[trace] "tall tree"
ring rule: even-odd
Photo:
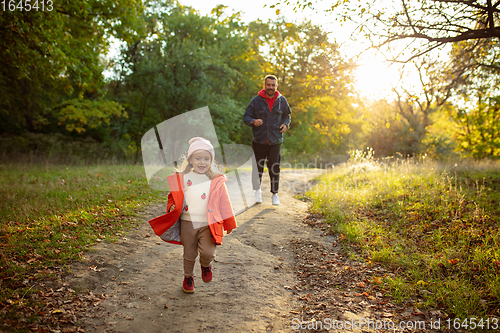
[[[142,2],[138,0],[129,1],[121,0],[89,1],[72,0],[63,2],[53,1],[42,10],[24,10],[4,11],[0,17],[0,87],[4,97],[0,101],[0,111],[4,120],[0,126],[0,132],[39,131],[52,117],[56,106],[66,99],[79,98],[96,98],[102,95],[103,80],[102,71],[104,67],[101,58],[106,52],[109,42],[107,38],[112,34],[121,38],[133,33],[132,25],[140,15],[142,8]]]

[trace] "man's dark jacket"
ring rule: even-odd
[[[283,141],[283,133],[281,133],[280,125],[285,124],[289,129],[291,120],[290,116],[291,112],[290,108],[285,97],[278,93],[278,95],[270,112],[270,109],[267,100],[259,94],[258,96],[254,97],[246,109],[243,119],[246,124],[252,127],[253,133],[253,142],[264,145],[272,145],[281,144]],[[264,123],[260,126],[256,126],[253,124],[256,119],[262,119]]]

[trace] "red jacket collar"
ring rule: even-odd
[[[260,96],[268,99],[273,99],[277,98],[280,94],[279,91],[277,91],[275,92],[275,96],[272,98],[267,97],[265,90],[266,89],[263,89],[258,92],[259,97]]]

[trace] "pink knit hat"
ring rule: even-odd
[[[211,155],[212,157],[212,161],[214,160],[214,156],[215,154],[214,149],[210,141],[201,137],[195,137],[189,140],[189,146],[190,144],[188,151],[187,160],[195,151],[200,150],[204,150],[208,151]]]

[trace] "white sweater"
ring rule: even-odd
[[[209,193],[211,182],[208,176],[191,171],[184,175],[184,196],[186,203],[185,208],[181,215],[181,219],[191,221],[208,223],[207,214]]]

